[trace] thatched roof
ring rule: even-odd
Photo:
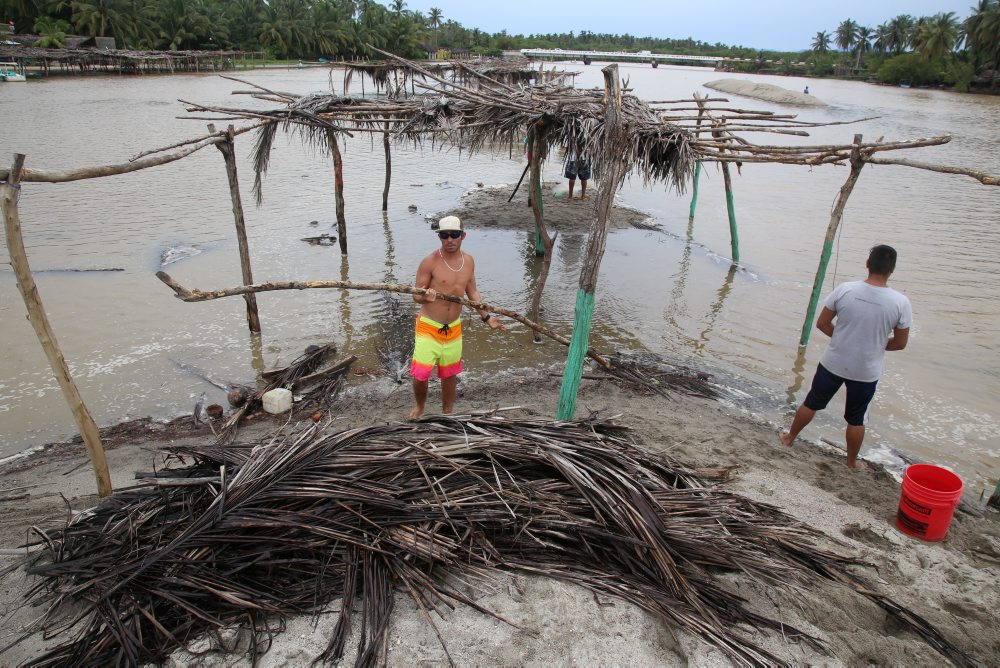
[[[41,48],[22,44],[20,45],[0,45],[0,59],[9,60],[18,60],[35,59],[55,61],[69,61],[84,60],[88,62],[100,62],[131,61],[136,62],[169,61],[180,62],[194,58],[220,58],[236,56],[244,52],[234,51],[210,51],[202,50],[180,51],[140,51],[110,48],[69,48],[57,49]],[[110,39],[113,44],[113,38],[95,38],[99,39]]]
[[[323,146],[329,133],[384,132],[388,125],[397,141],[447,140],[472,151],[493,150],[498,146],[520,146],[528,132],[535,133],[536,144],[546,150],[566,148],[590,159],[596,179],[609,174],[609,160],[625,162],[624,177],[635,174],[646,183],[663,182],[682,192],[693,174],[696,161],[749,163],[762,162],[809,165],[847,164],[855,153],[867,159],[875,152],[947,143],[949,136],[908,141],[806,146],[757,144],[743,137],[749,133],[773,133],[808,137],[808,128],[859,122],[815,123],[798,120],[796,115],[712,105],[729,101],[723,98],[693,98],[686,100],[646,102],[627,92],[622,97],[620,112],[627,136],[624,149],[614,146],[604,127],[605,95],[602,89],[581,90],[556,82],[508,83],[485,74],[490,68],[477,69],[457,62],[453,65],[477,82],[475,86],[444,78],[428,68],[385,53],[396,63],[364,67],[364,71],[390,72],[399,69],[435,82],[435,86],[417,85],[421,93],[409,96],[401,88],[385,98],[358,98],[328,94],[297,95],[272,91],[250,83],[256,90],[239,92],[282,105],[266,111],[189,104],[188,111],[221,114],[225,121],[240,118],[272,122],[259,130],[256,160],[258,179],[266,172],[270,148],[277,129],[300,132],[308,143]]]

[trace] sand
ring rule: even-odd
[[[441,217],[448,215],[458,215],[468,229],[513,229],[534,230],[535,222],[532,209],[527,203],[528,184],[526,177],[512,202],[507,202],[513,189],[510,185],[478,187],[466,193],[455,208],[441,213]],[[573,200],[568,200],[566,182],[543,182],[544,220],[550,233],[588,234],[593,219],[596,185],[592,179],[588,183],[587,200],[580,200],[579,181],[576,185]],[[640,227],[646,229],[656,227],[644,212],[615,204],[611,211],[609,229],[619,229],[629,227]]]
[[[723,92],[781,104],[817,107],[826,106],[826,103],[812,95],[797,91],[789,90],[775,85],[739,79],[723,79],[710,82],[704,84],[705,87]]]
[[[798,441],[791,449],[779,445],[776,426],[748,421],[736,401],[647,396],[603,380],[582,381],[578,414],[596,411],[632,427],[644,446],[698,465],[738,465],[734,478],[724,486],[748,497],[774,504],[802,521],[822,530],[837,549],[862,556],[873,567],[855,569],[879,589],[935,624],[947,638],[988,666],[1000,663],[1000,635],[996,631],[996,610],[1000,609],[1000,526],[995,512],[981,513],[978,498],[961,505],[945,541],[928,544],[901,534],[893,525],[900,485],[879,468],[853,472],[845,467],[842,453]],[[478,602],[525,628],[517,629],[465,607],[447,613],[437,622],[453,660],[459,665],[730,665],[726,656],[687,633],[671,629],[634,606],[546,578],[500,575],[488,590],[468,590]],[[778,636],[754,634],[763,646],[792,663],[810,664],[944,665],[948,662],[917,637],[903,630],[878,607],[843,587],[823,584],[796,590],[774,589],[732,574],[724,581],[762,614],[785,620],[821,638],[830,650],[827,656]],[[66,444],[0,469],[0,491],[33,484],[29,497],[0,504],[0,548],[15,548],[30,525],[58,523],[71,511],[93,505],[94,481],[81,446]],[[480,382],[472,369],[459,384],[458,410],[464,412],[518,405],[523,415],[554,416],[560,380],[546,373],[510,372],[508,376]],[[149,470],[154,464],[153,448],[165,442],[212,438],[205,428],[195,431],[185,420],[166,427],[147,424],[122,431],[107,453],[116,487],[128,484],[135,470]],[[380,377],[353,387],[336,405],[337,429],[403,419],[412,402],[407,388]],[[386,660],[390,665],[445,664],[447,655],[407,595],[398,594]],[[259,663],[263,666],[306,666],[325,646],[335,615],[292,618]],[[238,631],[223,633],[222,643],[204,638],[172,656],[167,666],[249,666]],[[38,609],[16,607],[31,579],[16,571],[0,581],[2,609],[14,611],[0,622],[5,642],[38,614]],[[37,654],[46,644],[37,634],[0,656],[0,663],[18,664]],[[284,420],[263,418],[241,431],[242,438],[259,438],[285,426]],[[438,385],[433,382],[428,407],[439,405]],[[11,556],[2,556],[0,568],[13,562]],[[344,663],[353,663],[353,644]]]

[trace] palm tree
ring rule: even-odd
[[[124,3],[120,0],[90,0],[86,2],[77,1],[71,2],[72,14],[71,21],[78,32],[91,36],[103,37],[108,36],[115,36],[119,42],[124,42],[128,18],[124,11]]]
[[[40,48],[63,48],[64,44],[63,41],[71,27],[69,23],[61,19],[55,19],[49,16],[43,16],[36,19],[33,29],[41,38],[33,45]]]
[[[973,13],[963,24],[964,37],[975,64],[993,70],[1000,69],[1000,3],[996,0],[980,0],[979,4],[972,8]]]
[[[812,42],[811,47],[813,52],[819,54],[825,54],[829,49],[831,42],[831,35],[825,31],[818,31],[816,34]]]
[[[862,57],[866,50],[870,49],[871,45],[870,42],[873,32],[870,28],[861,26],[859,26],[856,33],[855,50],[856,48],[856,60],[854,69],[860,69]]]
[[[211,21],[203,12],[204,8],[199,0],[162,0],[159,4],[159,13],[157,19],[158,29],[158,46],[170,50],[179,50],[196,46],[201,42],[200,37],[208,34],[212,29]]]
[[[874,33],[874,38],[872,46],[879,54],[883,54],[890,50],[890,46],[892,38],[892,33],[888,23],[883,23],[877,27]]]
[[[858,24],[851,19],[847,19],[840,24],[836,31],[836,43],[839,48],[844,51],[848,51],[852,48],[856,41],[857,37]]]
[[[350,22],[342,13],[342,9],[330,0],[316,0],[312,5],[310,17],[309,32],[311,47],[317,55],[332,54],[346,50],[353,38]]]
[[[923,59],[932,61],[937,60],[952,52],[958,43],[961,34],[959,23],[954,12],[942,12],[931,17],[922,25],[917,40],[917,48]]]
[[[403,0],[393,0],[390,4],[393,12],[397,17],[401,16],[406,6],[406,2]]]
[[[907,15],[899,15],[890,20],[888,24],[889,32],[887,48],[896,55],[900,54],[911,44],[911,37],[914,30],[915,22],[914,17]]]
[[[437,51],[440,26],[442,21],[443,14],[441,9],[433,6],[430,10],[427,20],[427,25],[433,29],[434,33],[434,38],[433,42],[434,50]]]

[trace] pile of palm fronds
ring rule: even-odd
[[[628,386],[651,391],[665,397],[672,391],[678,391],[693,396],[713,399],[718,397],[720,393],[707,373],[686,366],[669,363],[653,353],[638,353],[618,352],[607,356],[610,367],[596,366],[596,370],[609,374]]]
[[[265,647],[284,616],[318,610],[341,596],[340,617],[320,661],[334,661],[343,656],[356,612],[361,618],[357,665],[376,664],[386,647],[395,591],[409,596],[428,614],[458,602],[482,609],[454,586],[451,575],[489,577],[496,568],[555,577],[631,602],[720,648],[738,665],[782,664],[785,660],[754,644],[740,628],[775,631],[823,649],[817,638],[751,611],[715,575],[732,571],[774,586],[806,583],[817,576],[840,581],[879,603],[956,662],[970,661],[925,621],[881,596],[844,569],[857,560],[817,548],[817,533],[775,509],[706,484],[691,468],[636,448],[625,428],[603,420],[560,422],[507,419],[501,415],[443,416],[410,423],[362,428],[326,435],[316,425],[288,439],[229,446],[172,447],[168,451],[193,463],[184,468],[168,469],[74,517],[61,532],[36,531],[46,549],[28,571],[42,577],[31,596],[50,605],[39,624],[51,633],[75,632],[73,639],[35,659],[33,665],[118,665],[160,660],[198,635],[235,623],[249,627],[254,653]]]

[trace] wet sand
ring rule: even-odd
[[[705,83],[704,86],[718,91],[781,104],[815,107],[826,106],[826,103],[812,95],[805,93],[786,89],[772,84],[762,83],[741,79],[723,79]]]
[[[981,514],[978,498],[961,505],[945,541],[927,544],[899,533],[893,522],[899,498],[899,484],[878,467],[862,471],[847,470],[842,453],[797,442],[792,448],[781,447],[775,428],[747,420],[738,402],[646,395],[605,380],[582,380],[577,414],[617,415],[645,447],[697,465],[739,466],[725,487],[753,499],[770,503],[824,532],[832,548],[859,556],[873,565],[855,572],[938,627],[949,640],[988,666],[1000,658],[1000,639],[995,630],[995,612],[1000,606],[1000,526],[997,513]],[[457,665],[568,665],[572,664],[659,665],[730,665],[726,656],[694,637],[666,626],[634,606],[547,578],[499,575],[492,590],[469,592],[478,603],[525,627],[523,631],[467,608],[458,608],[435,620]],[[778,636],[753,633],[762,646],[793,664],[943,665],[948,662],[918,638],[902,629],[879,608],[846,588],[827,584],[786,591],[730,574],[722,579],[725,586],[749,600],[751,609],[796,626],[821,638],[830,652],[826,655]],[[95,503],[93,477],[80,444],[66,444],[0,469],[0,491],[34,484],[26,498],[0,504],[0,548],[14,548],[33,524],[52,526],[66,519],[69,509],[84,509]],[[484,382],[472,371],[460,381],[457,410],[464,412],[522,405],[521,415],[552,417],[558,400],[560,368],[540,372],[511,371]],[[109,441],[108,457],[116,488],[130,484],[135,470],[151,470],[155,447],[166,442],[212,439],[206,427],[196,431],[186,419],[168,426],[137,425]],[[405,418],[412,401],[408,387],[379,378],[352,387],[333,407],[336,430]],[[397,607],[392,620],[387,660],[390,665],[446,662],[445,652],[408,596],[397,591]],[[306,665],[325,648],[336,615],[322,615],[317,622],[309,616],[293,618],[260,661],[261,666]],[[206,638],[171,656],[169,666],[251,665],[241,653],[238,634],[223,634],[223,645]],[[31,579],[16,571],[0,581],[0,603],[13,613],[0,623],[7,638],[39,614],[38,608],[15,609]],[[0,662],[18,664],[36,655],[47,644],[37,634],[0,656]],[[285,417],[255,419],[239,434],[241,439],[260,439],[285,426]],[[432,383],[428,409],[440,406],[439,385]],[[353,662],[356,628],[344,664]],[[13,556],[0,556],[0,568],[12,563]]]

